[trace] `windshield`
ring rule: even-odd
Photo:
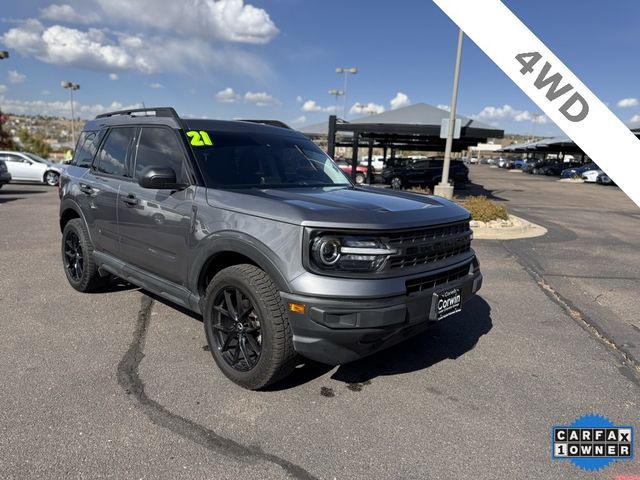
[[[306,186],[320,187],[333,186],[351,186],[351,182],[329,157],[311,141],[296,136],[249,132],[233,133],[208,131],[212,146],[193,146],[208,188],[286,188]]]
[[[26,155],[33,160],[39,163],[49,163],[48,161],[37,155],[30,153],[26,153],[25,151],[25,155]]]

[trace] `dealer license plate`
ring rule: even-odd
[[[461,311],[462,297],[462,293],[460,288],[454,288],[446,290],[434,294],[435,310],[435,320],[441,320],[449,316]]]

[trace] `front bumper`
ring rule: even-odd
[[[380,351],[424,331],[432,321],[434,293],[453,288],[461,288],[462,303],[466,303],[482,286],[482,274],[477,271],[455,281],[415,294],[379,299],[329,299],[281,293],[286,306],[292,303],[305,305],[305,313],[288,312],[295,350],[303,356],[319,362],[334,365],[347,363]]]

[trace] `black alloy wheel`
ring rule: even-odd
[[[213,304],[213,339],[216,347],[227,364],[235,370],[242,372],[246,372],[254,368],[259,361],[262,349],[261,323],[256,310],[247,294],[237,287],[228,286],[218,292]]]
[[[69,230],[66,234],[64,240],[64,265],[69,276],[76,282],[81,282],[84,270],[84,255],[81,243],[79,238],[75,231]]]
[[[249,264],[238,264],[226,268],[218,272],[208,284],[203,304],[203,321],[206,338],[213,358],[224,375],[237,384],[247,389],[256,390],[274,383],[288,375],[296,366],[298,359],[293,343],[293,336],[289,321],[288,314],[279,291],[269,276],[257,266]]]

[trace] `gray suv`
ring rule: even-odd
[[[84,293],[102,288],[114,275],[203,316],[206,337],[215,361],[228,378],[247,389],[259,389],[288,375],[302,356],[333,365],[349,362],[384,349],[426,329],[428,325],[455,313],[481,287],[482,277],[471,243],[468,211],[441,198],[355,185],[326,154],[301,133],[285,128],[245,121],[188,120],[180,118],[171,107],[115,112],[98,116],[84,126],[72,162],[60,180],[60,222],[64,271],[72,287]]]

